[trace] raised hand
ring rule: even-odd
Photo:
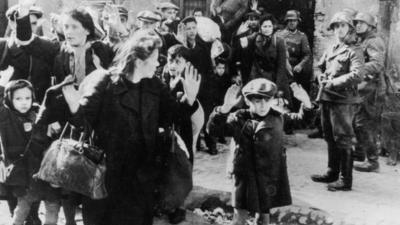
[[[251,6],[250,7],[252,11],[257,11],[258,5],[258,0],[252,0],[251,2]]]
[[[107,4],[104,6],[103,15],[103,19],[106,24],[110,26],[113,26],[118,25],[121,23],[121,19],[119,13],[117,5]]]
[[[191,63],[187,63],[185,69],[185,77],[183,80],[183,85],[188,104],[191,105],[195,102],[197,95],[199,91],[201,80],[201,76]]]
[[[236,34],[239,35],[244,33],[248,31],[249,29],[249,21],[247,20],[244,22],[242,22],[238,29]]]
[[[221,111],[222,113],[226,113],[230,112],[232,108],[240,103],[242,99],[241,93],[241,87],[235,84],[231,86],[227,91],[224,98],[224,103],[222,107],[221,105]]]
[[[19,3],[19,7],[27,8],[29,9],[36,4],[36,0],[19,0],[18,3]]]
[[[296,83],[294,83],[290,85],[293,92],[294,97],[300,101],[305,105],[303,106],[310,109],[311,107],[312,109],[312,104],[309,96],[306,91],[302,88],[302,86]]]
[[[177,35],[176,33],[175,37],[180,43],[186,47],[187,47],[187,41],[185,31],[185,25],[183,23],[179,23],[178,26],[177,31]]]
[[[36,0],[20,0],[18,1],[19,9],[19,17],[21,17],[25,16],[29,14],[29,9],[36,4]]]

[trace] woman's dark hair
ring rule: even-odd
[[[173,59],[178,58],[176,57],[181,57],[185,59],[186,61],[190,61],[190,53],[189,49],[184,46],[180,44],[176,44],[168,49],[168,56],[169,56]]]
[[[95,38],[95,27],[93,19],[89,12],[84,8],[82,7],[80,7],[73,9],[65,14],[71,17],[81,23],[83,27],[87,30],[88,30],[89,34],[87,37],[87,40],[94,40]]]
[[[270,14],[269,14],[262,16],[260,19],[260,26],[266,21],[271,21],[271,22],[274,26],[275,27],[278,23],[277,19],[272,15]]]
[[[13,96],[15,91],[20,89],[27,88],[32,92],[32,103],[35,99],[34,90],[32,85],[29,81],[21,79],[17,80],[14,80],[7,83],[4,90],[4,103],[9,107],[13,109],[14,109],[14,107],[12,103]]]
[[[227,64],[227,60],[226,59],[221,57],[217,57],[215,60],[215,65],[222,64],[226,65]]]
[[[135,69],[135,63],[137,59],[144,60],[150,57],[153,52],[158,49],[162,46],[162,42],[159,36],[153,31],[141,30],[136,32],[127,40],[123,44],[119,49],[114,59],[114,66],[110,70],[113,75],[126,74],[132,73]]]

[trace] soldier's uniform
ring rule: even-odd
[[[382,99],[384,87],[384,68],[386,49],[384,40],[374,31],[372,31],[359,35],[358,45],[362,48],[365,60],[363,81],[359,86],[359,92],[362,99],[362,103],[358,105],[354,123],[354,128],[356,133],[357,141],[355,156],[362,159],[366,156],[368,160],[365,164],[355,166],[356,170],[368,172],[371,171],[377,171],[379,167],[378,160],[378,151],[376,143],[376,132],[382,105],[380,103]],[[355,20],[361,19],[359,15],[357,15]]]
[[[296,65],[301,65],[303,69],[299,74],[294,72],[294,78],[297,83],[301,84],[306,91],[309,91],[310,87],[311,79],[311,73],[307,73],[306,66],[310,59],[311,55],[311,51],[308,40],[307,36],[302,32],[298,30],[292,32],[287,29],[283,29],[278,35],[283,38],[286,42],[286,44],[289,56],[289,63],[293,69]]]
[[[358,94],[357,85],[361,80],[361,73],[363,62],[362,56],[358,53],[353,44],[349,44],[344,42],[340,42],[328,48],[324,54],[318,66],[321,70],[325,79],[330,81],[328,86],[322,86],[319,100],[321,103],[321,114],[322,126],[325,140],[328,146],[328,172],[323,175],[313,175],[312,180],[316,182],[332,183],[328,185],[328,189],[332,191],[339,190],[350,190],[352,186],[352,171],[353,167],[352,148],[352,140],[354,133],[352,123],[354,119],[357,104],[361,102]],[[352,19],[346,13],[336,13],[333,18],[330,25],[331,29],[334,23],[346,23],[353,27]]]

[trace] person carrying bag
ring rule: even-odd
[[[74,140],[72,137],[72,130],[69,138],[64,137],[65,133],[68,128],[73,129],[71,125],[67,122],[59,138],[53,142],[45,153],[37,176],[40,179],[50,183],[51,185],[61,187],[69,191],[76,192],[89,197],[92,199],[103,199],[107,197],[107,192],[105,186],[105,174],[106,170],[105,161],[105,152],[93,145],[91,136],[86,138],[89,130],[86,125],[84,132],[81,133],[79,140]]]

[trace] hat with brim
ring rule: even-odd
[[[242,90],[242,94],[248,99],[252,97],[257,97],[270,98],[274,97],[277,92],[277,88],[276,84],[264,78],[259,78],[252,80],[244,86]]]
[[[138,19],[145,22],[154,23],[161,21],[161,17],[157,14],[153,12],[148,10],[146,10],[139,12],[137,15],[137,19]]]
[[[179,7],[174,4],[170,2],[162,2],[162,4],[161,2],[157,8],[160,10],[169,9],[173,9],[178,11],[179,9]]]
[[[245,15],[245,19],[248,20],[249,18],[253,18],[260,19],[260,16],[262,16],[258,13],[253,11],[251,12],[250,12]]]
[[[129,13],[127,9],[123,6],[118,6],[118,9],[119,15],[124,17],[128,17],[128,13]]]
[[[36,6],[32,6],[29,11],[29,14],[34,15],[39,19],[42,18],[43,15],[43,11],[40,7]]]
[[[7,18],[12,19],[10,20],[15,20],[15,14],[17,13],[19,6],[20,5],[14,5],[7,10],[5,14]],[[31,15],[34,15],[39,19],[43,17],[43,10],[41,8],[36,6],[32,6],[29,11],[30,16]]]

